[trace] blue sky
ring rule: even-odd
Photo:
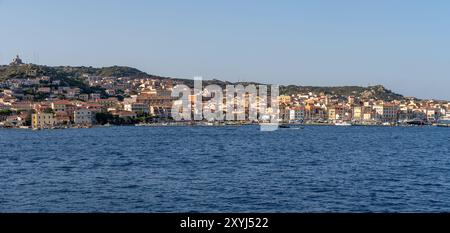
[[[334,85],[366,85],[382,84],[395,91],[405,95],[426,98],[450,99],[450,1],[379,0],[375,1],[340,0],[280,1],[249,0],[197,1],[168,0],[162,1],[76,0],[0,0],[0,64],[8,63],[15,54],[20,54],[25,61],[50,65],[78,65],[95,66],[128,65],[153,74],[182,78],[201,76],[208,79],[216,78],[233,81],[256,81],[270,83],[325,86]]]

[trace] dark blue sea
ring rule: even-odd
[[[37,131],[0,129],[0,212],[450,212],[450,128],[419,127],[405,128],[375,127],[306,127],[302,129],[284,129],[273,132],[261,132],[257,126],[239,127],[123,127]]]

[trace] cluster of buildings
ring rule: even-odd
[[[87,127],[96,124],[96,115],[100,113],[108,114],[115,117],[126,120],[133,120],[140,116],[157,116],[160,118],[169,118],[172,105],[172,98],[169,90],[163,89],[156,90],[148,88],[121,101],[116,97],[101,98],[96,94],[85,95],[81,94],[71,98],[60,99],[58,98],[50,98],[40,101],[34,101],[18,97],[7,91],[0,92],[0,124],[6,127],[22,127],[30,126],[35,129],[62,127]]]
[[[447,102],[428,100],[418,100],[414,98],[406,98],[402,100],[387,101],[372,99],[362,99],[352,96],[345,97],[339,96],[331,96],[323,93],[321,94],[308,93],[306,94],[300,94],[289,96],[280,96],[279,100],[282,106],[281,111],[282,119],[287,122],[311,122],[324,123],[351,122],[355,124],[393,124],[404,123],[414,121],[420,121],[426,123],[435,123],[444,120],[450,119],[450,104]]]
[[[33,78],[13,78],[0,82],[0,126],[7,127],[31,127],[35,129],[63,127],[88,127],[99,123],[98,114],[131,123],[147,123],[147,118],[170,121],[172,108],[177,100],[171,96],[173,87],[178,84],[184,84],[168,79],[162,79],[127,77],[110,77],[94,76],[87,74],[82,75],[85,84],[95,90],[104,90],[100,92],[86,92],[76,86],[70,86],[58,79],[34,74],[26,75]],[[402,122],[417,121],[432,123],[450,119],[450,104],[446,102],[429,100],[418,100],[414,98],[405,98],[401,100],[388,101],[352,96],[341,96],[310,92],[279,96],[279,114],[283,122],[298,123],[314,123],[333,124],[339,122],[350,122],[354,124],[397,124]],[[258,108],[260,100],[247,95],[240,100],[245,101],[243,110],[248,116],[250,108]],[[213,110],[218,108],[214,103],[208,102],[209,98],[203,98],[203,109]],[[16,66],[25,66],[18,56],[9,65]],[[192,103],[198,98],[193,95],[189,97]]]
[[[163,80],[148,78],[124,77],[110,77],[96,76],[85,74],[83,77],[88,85],[92,87],[96,87],[104,89],[106,93],[111,96],[118,95],[127,95],[125,96],[135,95],[142,91],[151,90],[165,90],[172,89],[174,84],[173,80]]]
[[[157,116],[161,118],[170,118],[171,100],[171,96],[160,96],[161,93],[157,92],[153,94],[144,94],[134,95],[119,102],[118,97],[100,98],[93,98],[89,97],[87,101],[75,98],[71,99],[51,99],[37,102],[17,99],[5,93],[0,93],[0,125],[7,127],[23,127],[30,126],[35,129],[62,127],[87,127],[96,124],[96,114],[103,113],[125,120],[133,120],[140,116]],[[166,92],[165,89],[160,92]]]
[[[173,100],[170,94],[174,83],[170,80],[161,80],[148,78],[110,77],[103,77],[84,75],[85,84],[97,90],[104,90],[106,94],[102,91],[86,93],[78,87],[68,85],[60,80],[45,76],[40,76],[36,74],[32,74],[25,78],[13,78],[0,82],[0,126],[7,127],[31,127],[35,129],[62,127],[87,127],[97,124],[97,115],[101,113],[126,122],[135,122],[138,117],[157,117],[161,119],[169,119]],[[13,66],[26,66],[18,56],[9,64]]]

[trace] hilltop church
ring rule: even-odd
[[[22,60],[19,56],[18,54],[16,57],[17,58],[14,58],[10,64],[11,66],[18,65],[22,65],[24,64]]]

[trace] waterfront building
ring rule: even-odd
[[[371,112],[365,112],[363,115],[363,120],[364,122],[368,122],[372,121],[372,116]]]
[[[384,122],[394,122],[398,120],[399,113],[400,107],[397,105],[390,103],[380,103],[382,104],[377,104],[372,107],[375,111],[376,115],[375,117],[377,121]]]
[[[136,113],[128,111],[115,111],[111,112],[112,114],[113,115],[120,117],[118,118],[127,119],[135,119],[137,117]]]
[[[399,112],[399,117],[398,117],[400,121],[404,121],[411,120],[415,118],[413,109],[405,108],[401,108]]]
[[[436,108],[427,108],[425,109],[424,110],[425,115],[426,113],[426,117],[429,122],[434,122],[438,120],[439,116],[439,114]]]
[[[69,115],[65,112],[58,112],[54,114],[55,121],[57,125],[66,125],[70,123],[71,119]]]
[[[306,114],[305,107],[301,106],[299,107],[295,107],[290,110],[290,121],[294,121],[294,122],[306,120],[305,119]]]
[[[280,109],[279,119],[283,122],[289,122],[290,120],[290,109],[289,107],[281,106]],[[245,113],[247,116],[248,112],[248,111],[246,111]]]
[[[101,105],[102,105],[102,107],[106,109],[109,108],[114,107],[119,104],[119,102],[117,98],[115,97],[109,97],[111,98],[103,99],[97,99],[95,102]]]
[[[424,121],[428,118],[427,117],[426,113],[420,109],[414,109],[413,112],[412,117],[413,115],[412,119],[419,119]]]
[[[32,114],[32,128],[35,129],[50,128],[56,125],[56,120],[53,113],[47,113],[39,112],[35,114]]]
[[[136,103],[144,104],[148,106],[150,114],[159,116],[165,118],[169,117],[170,115],[173,104],[174,98],[170,96],[170,91],[164,90],[155,90],[157,91],[150,93],[149,91],[148,93],[139,95],[136,99]]]
[[[55,113],[64,113],[71,118],[73,117],[73,113],[76,107],[71,101],[65,100],[56,100],[51,103],[51,107]]]
[[[93,123],[93,112],[88,109],[84,108],[80,108],[74,111],[74,123],[77,125],[92,125]]]
[[[40,112],[45,110],[46,109],[51,109],[51,103],[49,102],[43,101],[45,102],[38,102],[33,104],[32,106],[35,111]]]
[[[318,104],[311,103],[305,106],[305,120],[321,120],[325,119],[327,114],[323,107]]]
[[[336,114],[337,116],[336,109],[335,107],[329,107],[328,110],[328,120],[333,121],[337,119]]]
[[[352,117],[354,121],[362,121],[363,119],[363,107],[361,106],[354,106],[353,108]]]
[[[124,110],[126,111],[133,112],[137,114],[142,113],[146,113],[146,114],[150,113],[150,109],[148,104],[142,103],[132,103],[128,104],[125,104],[124,106]]]
[[[16,127],[24,125],[25,121],[25,118],[22,116],[16,115],[12,115],[10,116],[6,116],[5,119],[4,125],[9,126]]]
[[[68,106],[72,104],[70,101],[66,100],[58,100],[51,103],[51,107],[55,112],[66,112],[68,108]]]
[[[348,116],[345,106],[341,105],[334,105],[330,107],[328,107],[328,118],[330,121],[343,120]]]
[[[81,106],[85,108],[90,110],[91,112],[96,113],[105,112],[106,110],[106,108],[105,108],[101,105],[97,103],[94,103],[91,102],[87,103],[83,103]]]

